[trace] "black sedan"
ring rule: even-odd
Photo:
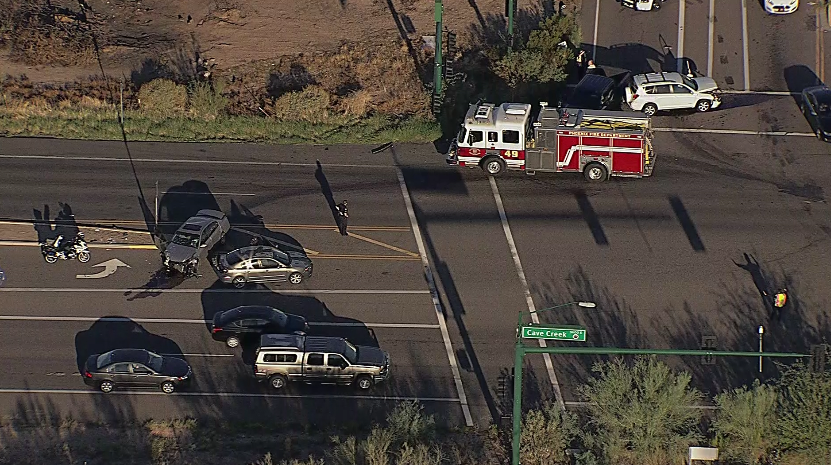
[[[236,347],[240,345],[242,339],[247,338],[258,339],[261,334],[270,333],[280,333],[284,334],[299,333],[305,333],[309,327],[305,319],[299,315],[287,314],[274,308],[266,306],[240,306],[214,315],[212,333],[213,338],[218,341],[223,341],[230,347]]]
[[[823,85],[806,88],[802,92],[802,101],[801,108],[805,117],[811,126],[818,139],[824,141],[831,141],[831,89]]]
[[[87,359],[82,373],[84,381],[87,385],[96,387],[107,394],[117,387],[122,388],[159,388],[165,393],[170,394],[189,381],[192,374],[191,367],[181,358],[163,356],[141,349],[117,349],[101,354],[94,354]]]

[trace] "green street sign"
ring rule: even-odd
[[[583,342],[586,341],[586,330],[581,328],[567,327],[552,327],[530,326],[523,326],[521,329],[521,337],[528,339],[562,340]]]

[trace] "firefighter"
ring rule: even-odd
[[[578,79],[582,79],[582,77],[586,74],[587,58],[586,52],[584,50],[580,50],[576,58],[576,60],[578,71]]]
[[[788,299],[788,292],[786,287],[775,292],[772,301],[772,311],[771,316],[776,318],[777,320],[781,319],[781,315],[782,309],[786,306]]]
[[[340,204],[336,205],[336,209],[338,217],[338,221],[337,221],[340,234],[344,236],[348,235],[347,230],[348,217],[348,213],[347,200],[343,200]]]

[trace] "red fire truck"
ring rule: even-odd
[[[451,143],[446,162],[455,165],[481,168],[488,174],[494,176],[502,174],[506,169],[523,170],[530,175],[540,172],[582,172],[588,181],[597,182],[604,181],[611,176],[640,177],[650,176],[654,167],[655,157],[651,144],[652,134],[649,117],[641,113],[576,109],[549,108],[543,101],[535,122],[531,120],[531,104],[507,103],[497,106],[490,104],[475,104],[470,106],[457,138]]]

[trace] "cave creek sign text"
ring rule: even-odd
[[[586,341],[586,329],[579,327],[555,327],[533,326],[521,326],[521,337],[527,339],[564,340],[582,342]]]

